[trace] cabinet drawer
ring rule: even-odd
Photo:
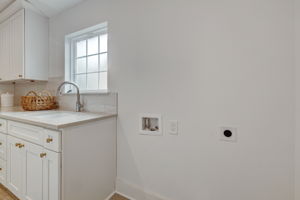
[[[0,183],[5,186],[6,186],[6,170],[7,166],[6,165],[6,161],[2,160],[1,158],[0,160]]]
[[[5,133],[7,133],[7,120],[1,119],[0,120],[0,132]]]
[[[7,157],[6,152],[6,147],[7,139],[7,135],[3,134],[0,133],[0,159],[6,160],[6,155]]]
[[[44,129],[40,127],[35,126],[21,123],[18,122],[8,121],[8,134],[28,141],[36,144],[43,145],[44,133]]]
[[[61,150],[61,133],[57,131],[47,130],[45,130],[44,133],[44,147],[50,150],[57,151],[55,152],[60,152]]]

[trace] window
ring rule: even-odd
[[[65,79],[74,82],[78,84],[81,90],[86,91],[106,91],[108,88],[108,42],[107,23],[103,23],[98,25],[66,36],[65,51],[66,60],[65,67]],[[66,92],[72,91],[72,87],[66,88]]]

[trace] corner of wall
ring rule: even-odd
[[[132,200],[171,200],[167,198],[166,198],[145,190],[145,189],[133,184],[119,178],[117,178],[116,183],[116,193],[117,193]]]

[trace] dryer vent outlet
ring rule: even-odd
[[[221,127],[220,130],[220,140],[230,142],[237,142],[237,129],[232,127]]]

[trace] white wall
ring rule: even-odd
[[[294,56],[295,68],[295,97],[296,95],[295,102],[295,200],[296,200],[300,199],[300,158],[299,160],[300,152],[300,0],[295,0],[294,12],[295,20],[294,19],[295,25],[295,31],[294,35],[295,40],[294,47],[295,52]]]
[[[63,77],[64,35],[104,21],[109,22],[110,87],[119,93],[118,144],[118,190],[139,200],[150,199],[146,194],[140,193],[140,189],[147,192],[173,200],[292,200],[294,183],[293,102],[293,0],[151,0],[88,0],[50,20],[50,73],[52,77]],[[138,117],[139,113],[161,113],[165,122],[170,119],[179,119],[179,136],[170,136],[166,131],[162,137],[150,137],[138,135]],[[232,126],[238,128],[238,143],[220,142],[217,133],[220,126]]]

